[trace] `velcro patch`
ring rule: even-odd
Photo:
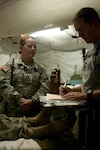
[[[3,70],[5,72],[6,72],[11,69],[6,65],[4,65],[0,67],[2,71]]]

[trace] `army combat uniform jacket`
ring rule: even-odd
[[[30,99],[35,103],[38,104],[40,95],[46,95],[47,92],[49,92],[49,81],[48,76],[43,66],[38,64],[33,60],[33,62],[29,65],[25,65],[22,61],[21,59],[18,59],[13,61],[13,65],[12,62],[12,61],[5,65],[1,66],[0,75],[0,95],[1,97],[0,113],[4,113],[9,116],[14,116],[18,117],[21,116],[25,116],[27,115],[25,111],[20,108],[20,105],[23,98]]]

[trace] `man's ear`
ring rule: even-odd
[[[21,54],[22,49],[22,45],[20,45],[19,48],[19,53]]]
[[[96,18],[94,21],[95,28],[96,26],[97,28],[99,24],[100,24]]]

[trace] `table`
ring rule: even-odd
[[[57,107],[68,107],[72,106],[79,110],[79,139],[81,142],[84,148],[84,150],[87,146],[87,134],[88,120],[87,105],[87,101],[83,100],[48,100],[46,96],[40,96],[40,102],[42,106],[43,107],[45,108],[50,107],[50,108],[54,107],[52,108]],[[82,127],[84,127],[84,128],[83,130]],[[84,120],[83,118],[84,116]],[[84,134],[83,132],[84,130]],[[83,125],[84,123],[84,126]]]
[[[40,104],[44,107],[62,107],[75,106],[77,108],[82,108],[86,106],[86,101],[84,100],[63,100],[57,99],[59,100],[55,100],[51,99],[53,100],[48,100],[46,96],[40,96]]]

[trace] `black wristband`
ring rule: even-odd
[[[92,93],[93,93],[92,89],[89,89],[87,92],[87,100],[89,103],[92,99]]]

